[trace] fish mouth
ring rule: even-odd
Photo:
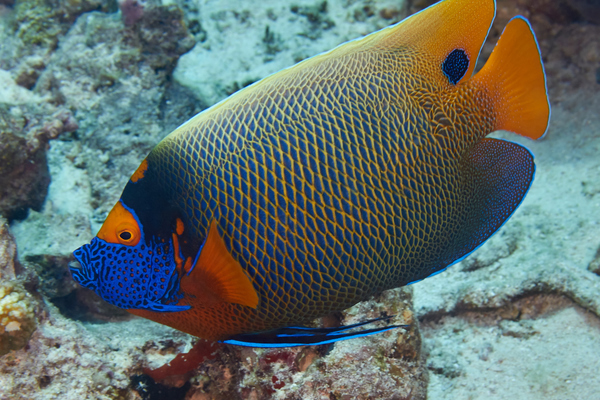
[[[95,290],[97,286],[97,281],[98,275],[90,258],[90,253],[92,249],[91,244],[87,244],[73,251],[74,258],[76,259],[68,264],[73,279],[81,285]]]
[[[77,260],[67,263],[70,270],[79,270],[83,268],[82,264]]]

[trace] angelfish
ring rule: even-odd
[[[97,292],[103,299],[130,312],[205,339],[250,346],[284,346],[326,343],[387,330],[390,326],[368,328],[369,323],[326,329],[304,327],[312,319],[345,309],[380,292],[426,278],[465,258],[497,231],[521,203],[533,179],[535,167],[532,154],[519,144],[484,137],[494,130],[508,130],[535,140],[545,134],[551,117],[545,75],[536,38],[527,20],[517,15],[507,25],[485,66],[473,76],[476,61],[494,18],[496,5],[494,0],[444,0],[399,23],[306,60],[255,83],[192,118],[163,139],[137,168],[95,239],[73,252],[79,263],[70,268],[76,282]]]

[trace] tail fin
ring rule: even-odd
[[[496,123],[495,129],[507,130],[536,140],[546,133],[550,117],[550,104],[548,98],[545,73],[535,35],[528,21],[524,17],[518,16],[510,21],[505,28],[496,46],[482,70],[473,78],[478,86],[484,87],[490,94],[495,111]]]

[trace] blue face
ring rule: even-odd
[[[184,223],[177,207],[170,202],[168,194],[158,186],[154,171],[146,159],[134,174],[126,186],[120,199],[110,212],[97,235],[91,242],[77,249],[73,253],[80,265],[74,265],[70,268],[73,278],[81,285],[93,290],[106,301],[121,308],[165,312],[182,311],[191,308],[186,305],[179,305],[183,295],[180,289],[180,282],[183,275],[185,266],[184,262],[197,254],[198,245],[184,228]]]
[[[81,285],[93,290],[106,301],[112,304],[125,309],[147,309],[155,311],[179,311],[186,310],[190,306],[176,306],[182,296],[179,292],[179,285],[180,277],[173,254],[173,242],[147,244],[142,238],[136,246],[130,246],[108,242],[96,237],[91,242],[75,250],[73,254],[82,267],[71,266],[72,277]]]

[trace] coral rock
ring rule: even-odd
[[[154,68],[165,68],[171,72],[175,67],[175,64],[179,56],[189,51],[195,44],[195,40],[189,33],[183,19],[183,12],[179,7],[173,5],[150,8],[144,12],[135,28],[143,53],[147,54],[147,58],[150,64]]]
[[[600,275],[600,248],[598,248],[593,260],[589,263],[588,268],[588,270],[598,275]]]
[[[345,325],[384,315],[395,315],[393,324],[410,324],[409,330],[399,328],[368,337],[357,338],[328,345],[273,349],[258,349],[229,346],[217,351],[216,359],[205,361],[199,368],[197,376],[191,379],[192,385],[185,398],[222,400],[245,399],[396,399],[422,399],[426,397],[427,374],[421,356],[421,341],[417,322],[411,309],[411,289],[388,290],[373,300],[360,303],[342,313],[338,322]],[[330,325],[333,321],[328,321],[322,325]],[[162,378],[166,374],[161,367]]]
[[[0,216],[0,281],[6,282],[7,281],[15,278],[15,271],[14,262],[16,255],[16,245],[12,236],[9,231],[5,220]]]
[[[15,270],[14,266],[16,253],[16,248],[14,240],[9,232],[5,220],[0,218],[0,356],[12,350],[18,349],[24,346],[35,329],[36,325],[35,311],[36,311],[36,302],[33,298],[23,287],[20,283],[14,280],[15,276]]]
[[[5,282],[0,285],[0,356],[9,352],[9,351],[21,348],[26,344],[30,337],[36,326],[35,310],[36,310],[35,302],[30,294],[19,284],[15,282]]]
[[[77,129],[77,124],[68,112],[64,111],[49,117],[41,117],[36,115],[28,110],[18,110],[23,114],[19,117],[14,116],[13,111],[3,107],[0,110],[0,213],[10,220],[24,218],[29,208],[39,211],[46,196],[50,179],[47,162],[46,152],[49,140],[54,139],[64,132],[69,132]]]

